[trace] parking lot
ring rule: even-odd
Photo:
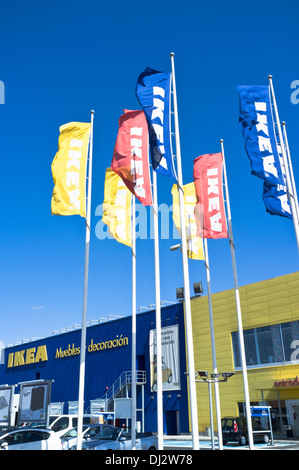
[[[61,429],[57,423],[65,423],[66,416],[62,417],[56,417],[51,425],[53,427],[46,429],[36,425],[4,430],[0,431],[0,450],[77,450],[77,427],[71,427],[67,432],[65,427]],[[132,451],[132,438],[130,430],[122,427],[116,427],[112,425],[88,423],[83,426],[83,433],[82,450],[89,450]],[[261,450],[299,450],[299,439],[272,439],[268,442],[255,439],[253,449],[249,448],[247,439],[241,441],[233,441],[234,435],[229,441],[226,435],[226,442],[223,446],[223,450],[237,451],[252,450],[256,451]],[[194,453],[192,437],[189,433],[184,435],[164,435],[163,452],[169,453],[178,452],[183,455],[184,454]],[[144,432],[136,433],[135,452],[146,450],[156,453],[158,448],[158,441],[156,433]],[[214,435],[213,441],[210,434],[198,435],[199,443],[199,450],[219,450],[218,435]]]
[[[190,436],[170,436],[164,438],[164,450],[192,450],[192,441]],[[274,440],[274,446],[270,444],[265,445],[261,443],[254,445],[254,451],[263,450],[299,450],[299,441],[293,440]],[[240,451],[249,450],[249,445],[242,446],[232,442],[233,443],[226,443],[228,444],[223,446],[223,450],[233,450]],[[200,450],[212,450],[212,444],[210,438],[200,437],[199,444]],[[219,450],[218,440],[215,437],[215,450]]]

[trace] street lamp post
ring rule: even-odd
[[[199,376],[201,379],[195,379],[195,382],[199,382],[208,383],[209,397],[210,422],[211,437],[212,449],[215,450],[214,429],[213,420],[212,397],[212,393],[211,389],[212,387],[211,383],[227,382],[228,378],[235,374],[234,372],[211,373],[209,378],[209,372],[205,371],[197,371],[196,375],[195,377]],[[223,431],[218,429],[218,434]],[[220,378],[222,375],[222,379]]]

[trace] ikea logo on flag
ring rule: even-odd
[[[131,174],[135,176],[134,184],[134,188],[136,195],[141,196],[139,197],[145,198],[146,194],[145,193],[143,171],[143,166],[142,143],[142,138],[137,138],[142,136],[143,127],[132,127],[130,131],[131,133],[131,137],[130,141],[131,145],[131,157],[133,157],[131,160]]]
[[[208,183],[208,213],[214,212],[214,214],[210,216],[211,230],[217,232],[222,232],[222,228],[220,206],[219,188],[218,167],[207,169]]]
[[[158,147],[161,153],[161,154],[165,155],[164,136],[164,131],[163,127],[164,121],[164,106],[165,90],[161,87],[153,86],[153,109],[151,119],[153,123],[152,125],[156,134],[158,142]],[[167,169],[167,162],[164,156],[163,156],[160,162],[160,165]],[[158,118],[158,123],[153,121]]]
[[[80,194],[80,175],[81,155],[82,151],[83,141],[79,139],[71,139],[69,152],[68,153],[67,167],[66,178],[66,187],[75,186],[75,189],[71,190],[68,192],[70,203],[76,207],[76,209],[80,210],[80,201],[81,203]],[[74,167],[74,170],[69,170],[70,167]],[[76,149],[75,151],[74,146]]]
[[[267,120],[267,114],[260,114],[259,112],[267,113],[267,102],[255,102],[255,108],[257,112],[257,122],[256,126],[258,137],[258,142],[259,150],[264,153],[269,153],[269,155],[262,156],[263,164],[264,171],[273,175],[277,178],[278,174],[277,169],[275,165],[275,160],[272,149]]]

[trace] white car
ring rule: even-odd
[[[61,436],[62,445],[62,449],[64,450],[68,450],[72,447],[76,445],[77,445],[77,427],[74,427],[66,433],[65,434]],[[96,435],[102,430],[103,426],[102,424],[95,424],[93,425],[83,425],[83,427],[82,436],[83,440],[87,440],[95,438]]]
[[[106,425],[95,437],[94,439],[88,440],[82,443],[82,450],[128,450],[132,449],[131,431],[126,430],[112,426]],[[136,435],[135,446],[136,450],[155,450],[158,448],[157,437],[151,433],[141,433],[137,432]],[[70,449],[75,451],[75,446]]]
[[[49,429],[53,429],[57,435],[61,437],[66,433],[73,428],[77,426],[78,422],[78,415],[57,415],[59,416],[51,415],[49,422]],[[83,414],[83,425],[99,424],[99,415],[91,414]]]
[[[19,429],[15,431],[10,432],[1,436],[0,443],[0,450],[62,450],[62,443],[60,438],[56,434],[53,430],[47,429],[36,429],[25,428],[23,429]]]

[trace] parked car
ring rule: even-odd
[[[67,432],[77,426],[78,422],[78,415],[68,415],[50,416],[49,428],[54,430],[59,437],[63,436]],[[83,425],[99,424],[100,416],[95,414],[83,414]]]
[[[17,429],[15,428],[17,427],[6,425],[2,425],[4,426],[0,426],[0,437],[7,433],[12,431]]]
[[[96,435],[94,439],[89,440],[82,442],[82,450],[128,450],[132,449],[131,431],[122,428],[118,428],[113,426],[105,425],[100,432]],[[136,450],[157,450],[157,437],[150,433],[140,433],[136,432]],[[75,446],[70,450],[74,450],[77,448]]]
[[[66,433],[65,434],[61,436],[62,445],[62,449],[65,450],[69,450],[73,445],[74,447],[77,443],[77,427],[74,427]],[[96,435],[100,432],[104,425],[100,424],[96,424],[98,425],[83,425],[82,436],[83,440],[87,440],[95,438]]]
[[[61,440],[53,430],[45,429],[33,429],[24,428],[14,431],[10,432],[1,436],[0,443],[0,450],[62,450],[62,445]]]
[[[224,446],[228,442],[237,442],[241,445],[245,445],[248,441],[248,435],[247,422],[246,418],[236,417],[226,417],[221,420],[222,428],[223,442]],[[252,430],[256,432],[253,433],[253,438],[255,443],[261,442],[267,444],[270,442],[270,435],[257,421],[252,419]]]

